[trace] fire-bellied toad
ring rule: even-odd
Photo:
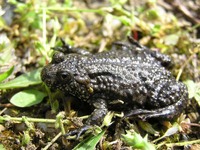
[[[41,75],[42,79],[49,88],[62,91],[64,93],[78,98],[91,104],[94,108],[94,110],[89,118],[86,122],[86,125],[92,125],[101,123],[108,110],[123,111],[126,116],[137,116],[143,119],[152,118],[163,118],[170,119],[179,114],[183,109],[187,101],[188,94],[185,86],[182,82],[178,82],[166,68],[170,65],[170,58],[156,51],[153,51],[141,45],[129,37],[129,42],[118,42],[114,43],[110,51],[105,51],[100,53],[92,54],[82,49],[72,47],[63,43],[63,46],[55,49],[61,51],[54,54],[52,62],[43,68]]]

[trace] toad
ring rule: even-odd
[[[100,53],[92,54],[83,49],[71,47],[71,46],[64,43],[62,47],[55,48],[60,52],[56,52],[53,57],[51,63],[44,67],[41,74],[42,81],[51,89],[58,90],[67,95],[70,95],[88,103],[93,107],[93,112],[86,122],[86,126],[97,124],[100,124],[109,110],[111,110],[124,112],[126,118],[132,116],[144,119],[152,118],[171,119],[180,114],[186,105],[188,97],[188,93],[186,87],[183,83],[179,82],[172,76],[171,72],[167,70],[171,63],[169,56],[162,54],[157,51],[153,51],[148,48],[141,45],[129,36],[128,38],[128,42],[117,42],[113,43],[111,50],[102,52]]]

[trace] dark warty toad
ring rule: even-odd
[[[52,62],[43,68],[41,75],[42,79],[50,89],[58,90],[67,95],[70,95],[88,103],[94,108],[94,110],[86,122],[85,128],[83,130],[88,126],[101,123],[108,110],[121,111],[128,117],[132,117],[132,116],[144,119],[153,118],[171,119],[180,114],[186,105],[188,97],[186,86],[182,83],[177,81],[167,69],[169,66],[171,61],[169,57],[156,51],[153,51],[141,45],[129,37],[127,42],[117,42],[113,43],[112,50],[106,51],[100,53],[92,54],[82,49],[72,47],[64,43],[62,47],[55,48],[60,52],[55,53],[52,59]]]

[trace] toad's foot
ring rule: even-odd
[[[78,129],[71,131],[64,135],[66,137],[76,135],[76,139],[79,139],[81,135],[87,131],[89,129],[93,127],[89,125],[86,125],[84,126],[79,129]]]
[[[82,134],[88,130],[88,129],[93,127],[93,125],[100,125],[102,122],[104,118],[108,111],[106,101],[103,99],[94,99],[92,105],[93,103],[94,108],[95,108],[91,115],[86,121],[85,125],[79,129],[78,129],[71,131],[64,136],[67,136],[76,135],[77,139],[82,135],[80,134]]]

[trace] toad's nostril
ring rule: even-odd
[[[41,80],[46,83],[48,81],[49,83],[50,80],[54,80],[54,79],[56,76],[56,71],[51,65],[47,65],[49,66],[44,67],[41,72]]]

